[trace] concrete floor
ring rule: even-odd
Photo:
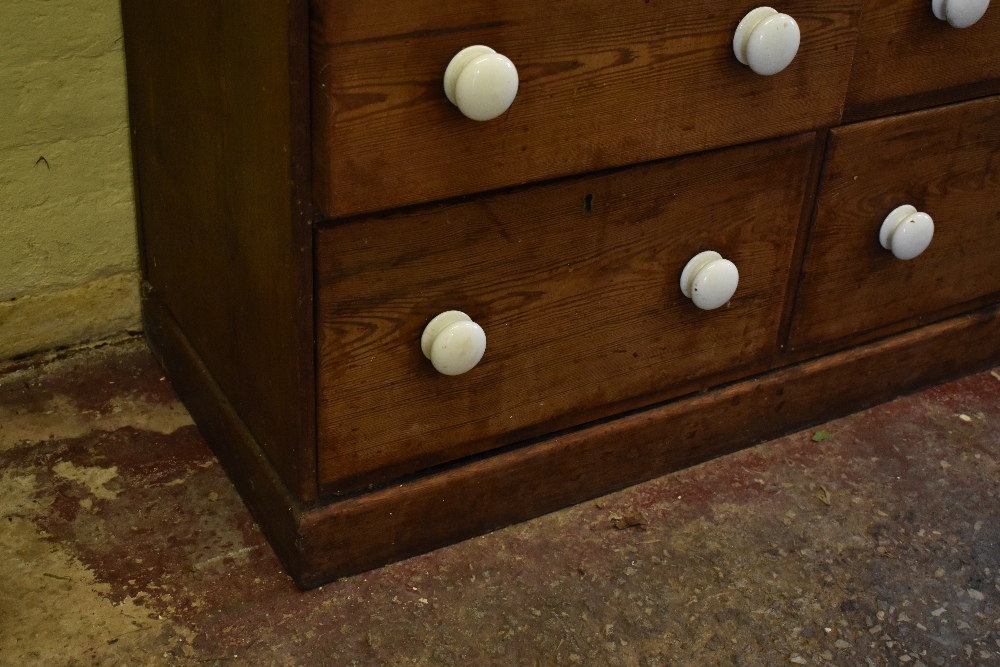
[[[302,593],[288,579],[142,342],[134,340],[7,373],[0,381],[0,662],[4,665],[638,665],[1000,665],[1000,372],[987,372],[433,553]]]

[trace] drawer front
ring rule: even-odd
[[[853,71],[849,88],[846,117],[855,119],[901,112],[1000,92],[1000,59],[996,54],[1000,38],[1000,6],[993,5],[978,22],[961,30],[935,17],[931,0],[867,0],[864,6]]]
[[[342,222],[318,230],[318,388],[320,481],[327,493],[345,491],[662,400],[762,370],[770,364],[776,345],[790,263],[815,136],[809,134],[453,203]],[[444,376],[422,354],[420,342],[425,325],[440,312],[461,309],[486,331],[486,352],[479,364],[463,375]],[[716,250],[740,269],[740,284],[730,303],[714,310],[701,310],[680,292],[679,277],[688,259],[703,250]]]
[[[790,338],[793,349],[849,338],[868,339],[941,317],[956,309],[1000,292],[1000,98],[989,99],[842,127],[833,131],[813,229],[809,239]],[[933,218],[934,236],[926,250],[914,259],[900,260],[881,246],[879,235],[885,217],[898,206],[909,204]]]
[[[437,0],[388,0],[376,3],[314,1],[313,66],[314,185],[319,208],[330,218],[390,208],[800,132],[839,123],[852,60],[860,0],[788,0],[778,8],[798,21],[802,38],[798,54],[785,70],[771,76],[758,75],[733,57],[733,33],[741,20],[757,4],[732,0],[582,0],[548,3],[532,0],[444,2]],[[466,118],[443,92],[442,77],[451,58],[466,45],[487,44],[516,65],[521,83],[510,110],[495,120],[479,122]]]

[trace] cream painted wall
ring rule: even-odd
[[[124,63],[118,0],[0,0],[0,321],[0,360],[58,347],[110,337],[139,328],[137,250],[128,140]]]

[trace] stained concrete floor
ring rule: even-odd
[[[1000,665],[1000,372],[986,372],[452,547],[302,593],[288,579],[142,342],[134,340],[7,373],[0,382],[0,665],[625,665]]]

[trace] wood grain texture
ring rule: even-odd
[[[277,471],[301,499],[315,497],[314,418],[312,346],[312,232],[310,224],[307,82],[308,56],[301,43],[307,27],[306,2],[237,4],[210,0],[126,0],[122,3],[139,215],[144,249],[144,272],[206,366],[259,442]],[[294,31],[300,45],[289,44]]]
[[[300,505],[287,491],[261,449],[148,283],[144,291],[144,323],[152,348],[247,505],[286,568],[300,587],[307,588],[424,552],[593,497],[813,424],[887,400],[900,394],[986,367],[1000,358],[1000,314],[993,308],[935,324],[869,345],[751,378],[727,387],[663,405],[610,422],[571,431],[505,453],[456,466],[363,496],[311,507]]]
[[[832,131],[826,171],[800,282],[790,340],[791,349],[814,347],[821,344],[845,345],[937,319],[949,308],[1000,293],[1000,97],[838,128]],[[933,216],[936,231],[929,249],[913,260],[900,261],[879,245],[878,234],[884,217],[897,206],[909,203]]]
[[[763,78],[737,62],[732,52],[732,37],[739,20],[756,4],[739,0],[593,0],[558,2],[469,0],[456,7],[436,0],[393,0],[377,3],[313,0],[314,170],[317,205],[326,216],[346,216],[772,137],[833,125],[839,121],[852,60],[860,0],[789,0],[780,8],[800,22],[802,46],[788,70]],[[467,120],[444,96],[441,80],[448,62],[462,47],[483,43],[510,57],[519,69],[520,89],[512,108],[500,118],[486,123]]]
[[[807,362],[592,427],[561,434],[547,440],[304,513],[300,520],[304,565],[295,575],[300,586],[307,587],[415,555],[588,499],[799,429],[892,399],[901,394],[984,368],[1000,359],[1000,318],[994,308],[925,327],[893,338]]]
[[[853,120],[886,115],[1000,92],[1000,59],[996,56],[1000,37],[1000,8],[993,5],[979,22],[969,28],[956,29],[934,17],[930,0],[865,0],[844,119]]]
[[[319,475],[326,492],[345,492],[494,447],[607,416],[765,369],[775,351],[786,284],[814,142],[812,133],[457,203],[341,223],[320,230],[317,242],[319,353]],[[487,355],[473,371],[458,377],[440,376],[423,356],[418,345],[424,325],[439,312],[458,309],[467,313],[487,331]],[[705,249],[715,249],[740,267],[740,286],[729,306],[711,312],[698,310],[678,289],[680,272],[690,258]]]

